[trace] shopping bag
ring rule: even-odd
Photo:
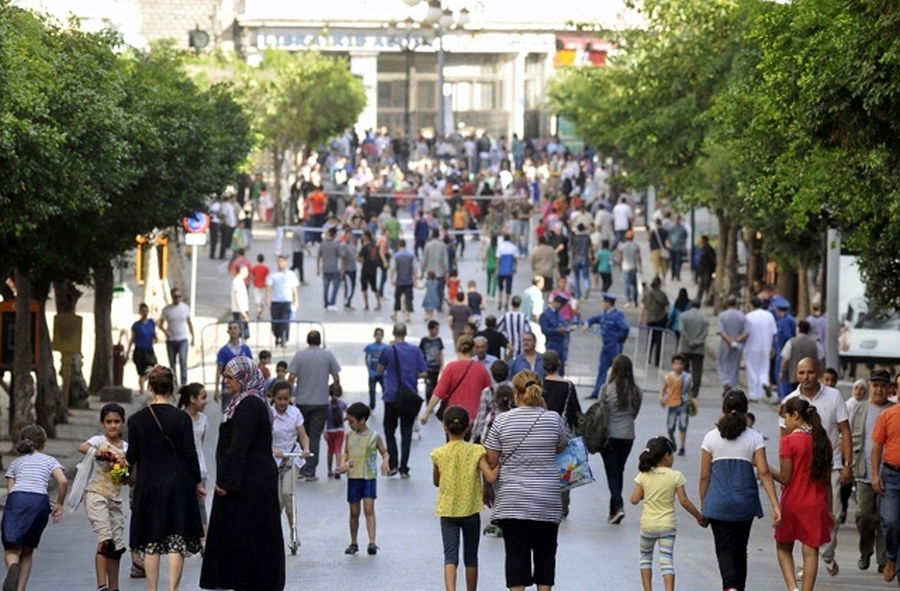
[[[70,514],[75,512],[79,507],[82,501],[87,484],[90,480],[95,466],[94,457],[96,452],[96,448],[92,447],[85,454],[83,459],[76,467],[76,473],[64,503],[64,507]]]
[[[569,440],[566,449],[556,455],[556,462],[559,474],[560,486],[561,491],[570,490],[591,483],[595,481],[589,463],[589,456],[584,437],[577,437]]]

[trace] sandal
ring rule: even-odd
[[[367,553],[370,555],[376,555],[378,550],[378,546],[374,543],[369,543],[367,549]]]
[[[359,549],[358,544],[352,543],[348,545],[349,546],[345,549],[344,553],[348,555],[353,555],[357,553],[358,553]]]

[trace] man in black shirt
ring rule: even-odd
[[[507,337],[502,333],[497,330],[497,321],[495,317],[491,315],[486,317],[484,321],[485,325],[485,329],[477,333],[476,336],[483,336],[488,342],[487,353],[501,360],[506,360],[510,358],[512,354],[512,346]]]

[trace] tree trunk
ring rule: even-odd
[[[97,393],[103,388],[112,385],[112,329],[111,310],[114,286],[114,272],[111,264],[102,264],[93,269],[93,274],[95,291],[94,296],[94,317],[95,347],[91,370],[90,387],[90,392]]]
[[[728,249],[726,253],[726,284],[721,304],[724,308],[725,302],[725,296],[732,295],[738,295],[740,291],[740,283],[738,269],[738,239],[740,228],[738,224],[729,221],[728,238]]]
[[[65,280],[58,282],[54,282],[53,287],[57,313],[75,313],[78,300],[80,299],[82,293],[71,280]]]
[[[190,277],[185,266],[186,255],[182,244],[179,239],[178,230],[175,226],[167,229],[164,233],[168,241],[168,261],[167,278],[170,288],[180,287],[183,293],[189,294],[190,282]],[[190,311],[193,316],[197,313],[194,309]],[[241,231],[240,224],[235,232]]]
[[[797,275],[795,267],[789,263],[782,261],[778,261],[778,274],[776,284],[779,294],[795,305],[797,304],[795,299],[796,289],[796,281]]]
[[[751,228],[745,228],[744,234],[747,238],[748,262],[747,274],[748,286],[746,294],[746,304],[749,305],[751,299],[754,295],[751,288],[754,281],[759,279],[761,273],[760,256],[760,240],[758,239],[756,230]]]
[[[716,276],[712,286],[714,306],[716,314],[724,307],[724,297],[728,288],[728,255],[732,250],[731,245],[732,233],[730,230],[732,226],[723,209],[717,209],[716,214],[719,231],[719,245],[717,256]]]
[[[16,291],[17,295],[16,302],[15,335],[13,369],[14,386],[13,391],[13,412],[10,436],[14,449],[22,429],[33,422],[32,401],[35,391],[35,384],[32,376],[33,362],[32,319],[30,309],[30,303],[32,296],[32,287],[30,277],[16,268],[15,275]]]
[[[39,323],[40,345],[40,356],[37,374],[38,378],[35,408],[38,425],[43,427],[50,438],[56,438],[56,424],[67,422],[66,410],[62,402],[62,393],[58,381],[54,361],[48,324],[45,317],[46,297],[40,301]]]
[[[275,178],[272,189],[273,202],[274,206],[273,219],[273,227],[284,225],[284,209],[282,203],[281,186],[281,182],[283,170],[284,150],[278,147],[272,149],[273,155],[273,167]]]
[[[806,261],[800,261],[798,266],[797,277],[797,300],[795,308],[797,319],[805,319],[809,314],[809,283],[808,278],[809,266]]]

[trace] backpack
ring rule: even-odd
[[[578,433],[585,439],[589,453],[593,454],[600,452],[607,447],[609,436],[609,415],[607,407],[607,399],[606,386],[604,385],[601,390],[599,400],[590,406],[586,412],[579,419]]]

